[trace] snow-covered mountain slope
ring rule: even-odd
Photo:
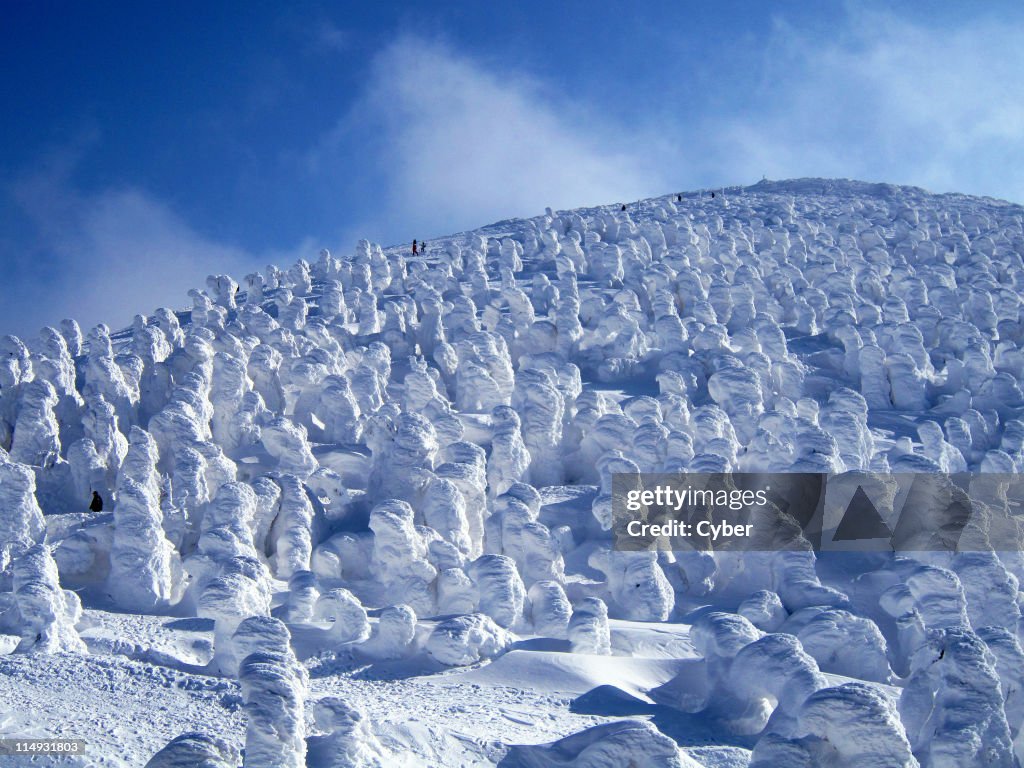
[[[87,754],[45,759],[54,765],[250,766],[1015,766],[1024,752],[1019,552],[909,553],[855,557],[809,552],[621,552],[610,547],[611,476],[622,471],[1019,472],[1023,468],[1024,208],[1004,202],[883,185],[811,179],[679,195],[507,221],[432,242],[421,256],[360,242],[354,253],[233,279],[212,275],[184,313],[161,308],[118,333],[65,321],[27,342],[7,335],[0,347],[0,736],[84,738]],[[105,501],[103,512],[88,511],[93,490]]]

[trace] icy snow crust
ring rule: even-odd
[[[1024,209],[999,201],[848,181],[798,180],[567,212],[509,221],[432,242],[425,256],[360,241],[353,253],[244,276],[212,276],[181,313],[160,308],[119,333],[66,321],[31,340],[0,340],[0,736],[85,738],[90,753],[52,764],[122,766],[759,766],[1016,766],[1024,753],[1024,652],[1020,643],[1022,554],[623,553],[610,549],[611,479],[615,472],[1024,471]],[[105,512],[86,512],[93,489],[105,499]]]

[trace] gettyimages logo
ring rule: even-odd
[[[635,551],[651,549],[672,550],[702,549],[761,551],[797,550],[836,551],[1021,551],[1024,540],[1024,476],[1009,474],[893,474],[849,472],[840,474],[789,473],[785,474],[734,473],[726,474],[617,474],[613,476],[612,521],[615,549]]]

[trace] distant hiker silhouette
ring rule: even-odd
[[[99,493],[93,490],[93,496],[91,502],[89,506],[90,511],[95,512],[101,512],[103,509],[103,500]]]
[[[682,196],[683,195],[679,194],[677,196],[677,202],[682,202]]]
[[[412,253],[413,255],[417,255],[418,251],[417,241],[415,238],[412,243]]]
[[[420,242],[420,250],[421,254],[425,254],[426,253],[427,245],[425,241]]]
[[[711,198],[715,198],[715,194],[713,191],[711,194]]]
[[[626,206],[627,205],[623,204],[621,206],[621,211],[626,211]]]

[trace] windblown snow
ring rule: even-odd
[[[810,552],[625,552],[611,549],[611,477],[620,472],[1021,472],[1024,462],[1024,208],[999,201],[848,181],[798,180],[546,214],[434,240],[424,255],[361,241],[353,252],[243,276],[211,275],[184,312],[160,308],[119,332],[66,320],[28,340],[5,336],[0,348],[0,738],[83,738],[84,756],[0,759],[4,765],[326,767],[399,766],[811,768],[1018,766],[1024,757],[1020,552],[821,554]],[[105,500],[104,512],[87,511],[93,490]]]

